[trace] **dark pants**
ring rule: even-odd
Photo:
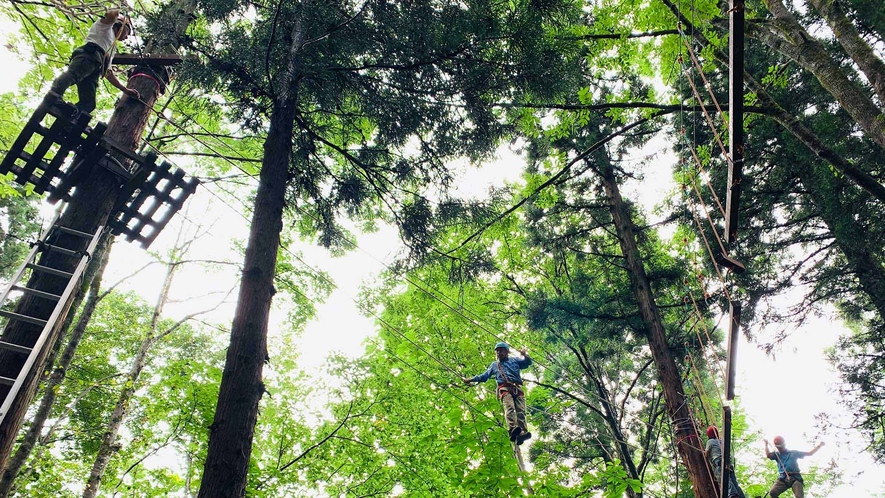
[[[728,483],[727,498],[745,498],[745,496],[738,484],[735,476],[732,470],[728,469]],[[711,462],[711,466],[718,489],[722,481],[721,480],[722,463],[721,459],[713,459]]]
[[[779,477],[770,490],[769,493],[772,498],[778,498],[785,490],[792,489],[795,498],[804,498],[804,484],[801,476],[785,476],[783,477]]]
[[[76,49],[72,54],[68,68],[52,84],[51,91],[62,97],[68,88],[76,84],[78,92],[79,100],[76,106],[81,112],[89,113],[96,108],[96,96],[98,88],[98,82],[103,73],[103,53],[99,47],[87,45]]]

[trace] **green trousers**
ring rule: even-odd
[[[68,68],[57,78],[53,82],[51,91],[63,97],[66,90],[73,85],[77,86],[79,100],[76,106],[81,112],[90,113],[96,108],[96,96],[98,88],[98,82],[103,73],[103,53],[85,46],[76,49],[72,54]]]

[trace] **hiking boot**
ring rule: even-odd
[[[532,435],[530,432],[526,432],[521,434],[517,437],[516,442],[518,445],[522,445],[526,440],[531,439]]]
[[[509,430],[509,439],[512,441],[517,441],[518,437],[519,437],[522,430],[520,427],[514,427]]]

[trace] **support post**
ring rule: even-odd
[[[726,224],[725,237],[727,243],[733,243],[737,238],[737,230],[744,155],[743,131],[744,97],[743,87],[744,57],[745,14],[743,0],[729,0],[730,9],[729,14],[730,35],[729,42],[729,148],[728,177],[726,207]]]
[[[723,417],[722,424],[723,428],[722,437],[722,466],[720,476],[720,491],[719,496],[722,498],[727,498],[730,480],[731,464],[731,459],[730,455],[731,451],[731,434],[732,416],[730,407],[724,405],[723,410]]]
[[[735,394],[736,361],[737,343],[739,337],[740,327],[741,304],[738,302],[730,302],[730,316],[728,336],[726,368],[726,400],[733,401]]]

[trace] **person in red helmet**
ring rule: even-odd
[[[509,357],[509,345],[501,341],[495,347],[497,361],[493,362],[485,372],[470,378],[462,378],[465,384],[485,382],[494,376],[498,385],[497,393],[504,407],[510,440],[520,445],[533,436],[528,430],[526,419],[526,407],[520,370],[528,368],[533,362],[525,350],[520,351],[522,358]]]
[[[709,426],[706,432],[708,439],[704,452],[705,456],[709,463],[718,487],[722,480],[722,442],[719,436],[718,429],[714,426]],[[728,479],[728,487],[727,498],[746,498],[738,484],[733,470],[729,464],[727,479]]]
[[[804,498],[804,482],[798,464],[798,459],[813,455],[824,445],[823,441],[808,452],[787,449],[783,436],[774,436],[773,441],[776,451],[770,451],[769,442],[765,439],[765,453],[767,458],[775,461],[777,465],[779,476],[777,480],[772,486],[769,493],[772,498],[776,498],[788,489],[792,490],[795,498]]]

